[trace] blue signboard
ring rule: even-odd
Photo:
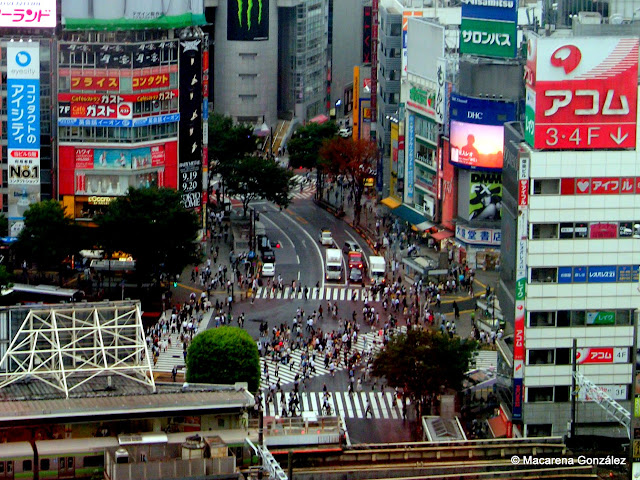
[[[487,125],[502,125],[506,122],[512,121],[516,119],[516,104],[514,103],[495,101],[463,96],[452,93],[450,99],[450,116],[451,120],[456,120],[460,122]]]
[[[462,0],[462,9],[461,16],[465,18],[490,19],[495,20],[517,22],[517,12],[518,4],[517,0]]]
[[[573,271],[572,267],[559,267],[558,270],[558,283],[572,283],[573,279],[572,275]]]
[[[574,267],[573,274],[573,282],[576,283],[582,283],[586,282],[587,274],[587,268],[585,267]]]
[[[619,266],[618,269],[617,282],[631,282],[632,280],[632,267],[630,266]]]
[[[590,266],[588,270],[588,283],[612,283],[616,282],[617,276],[617,266]]]
[[[133,127],[154,125],[178,122],[180,119],[180,113],[172,114],[149,117],[135,118],[131,120],[121,119],[98,119],[76,118],[58,118],[58,126],[80,126],[103,127]]]
[[[411,202],[413,201],[414,193],[415,162],[414,158],[415,148],[415,115],[409,115],[408,122],[408,133],[406,137],[406,153],[407,151],[406,160],[407,175],[406,182],[406,191],[405,191],[407,199]]]

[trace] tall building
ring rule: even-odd
[[[502,240],[499,298],[505,321],[515,329],[499,347],[504,354],[498,368],[501,399],[509,407],[516,430],[525,436],[574,434],[626,437],[628,431],[607,413],[604,395],[629,413],[638,390],[633,378],[636,342],[640,243],[640,209],[637,192],[640,164],[637,149],[638,36],[597,37],[533,36],[529,38],[526,76],[527,95],[525,128],[516,123],[507,125],[504,150]],[[599,393],[593,394],[580,377],[597,386]],[[578,377],[576,390],[572,387],[574,358]],[[572,391],[578,403],[573,416],[571,407]]]
[[[402,39],[402,13],[392,6],[386,7],[382,6],[379,10],[378,39],[378,98],[377,102],[378,108],[377,122],[379,131],[377,138],[378,145],[385,153],[387,157],[391,138],[391,128],[392,118],[398,117],[398,105],[400,101],[400,84],[402,63],[401,59]]]

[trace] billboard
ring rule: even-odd
[[[251,1],[235,0],[227,0],[227,41],[259,41],[268,40],[269,34],[269,0],[255,0]]]
[[[625,347],[593,347],[591,348],[578,348],[576,354],[576,362],[581,365],[586,364],[600,364],[623,363],[629,363],[629,348]]]
[[[174,114],[158,115],[154,116],[133,118],[134,119],[102,118],[72,118],[58,117],[58,126],[76,126],[99,127],[126,127],[128,128],[142,126],[157,125],[169,123],[173,123],[179,121],[182,115],[179,112]]]
[[[133,106],[132,102],[123,102],[116,104],[98,104],[83,102],[59,102],[59,109],[58,116],[66,118],[91,118],[114,119],[133,119]]]
[[[487,20],[471,19],[463,17],[461,21],[460,34],[460,53],[465,54],[478,55],[491,57],[514,58],[516,55],[517,37],[517,25],[515,21],[511,22],[506,22]]]
[[[182,195],[182,200],[185,207],[191,209],[199,208],[202,203],[202,182],[203,122],[202,49],[202,39],[193,38],[180,41],[180,62],[182,69],[180,76],[180,88],[179,103],[180,109],[178,167],[178,188]]]
[[[156,41],[133,43],[100,44],[72,42],[59,42],[59,65],[63,72],[65,67],[74,68],[88,61],[96,70],[109,69],[118,69],[127,70],[131,68],[137,69],[141,68],[158,67],[153,72],[154,74],[167,69],[167,63],[175,64],[177,57],[177,40],[171,40]],[[92,71],[85,71],[86,76]]]
[[[173,0],[169,1],[147,0],[126,1],[120,0],[111,2],[99,0],[90,1],[86,0],[62,0],[62,23],[65,29],[70,30],[92,29],[107,30],[123,30],[134,29],[161,28],[167,29],[206,24],[204,12],[204,0]],[[55,4],[55,0],[50,1]]]
[[[516,114],[516,107],[514,103],[499,102],[473,98],[452,94],[450,101],[450,112],[451,120],[450,124],[451,162],[462,168],[499,170],[503,167],[504,123],[515,120]]]
[[[8,189],[10,236],[17,236],[23,227],[24,213],[31,204],[40,201],[40,62],[38,42],[13,42],[7,48],[7,105]]]
[[[636,147],[637,95],[637,83],[639,38],[603,37],[541,38],[532,37],[529,42],[526,71],[527,99],[525,138],[530,145],[537,149],[574,150],[592,149],[627,149]]]
[[[131,94],[115,94],[71,93],[58,93],[58,101],[61,103],[67,102],[68,103],[88,103],[93,104],[116,105],[128,102],[133,103],[147,101],[163,101],[177,98],[179,90],[177,89]]]
[[[469,220],[500,220],[501,216],[502,200],[502,176],[498,174],[471,173],[470,185]]]
[[[128,149],[77,148],[75,148],[75,169],[93,169],[97,170],[104,169],[109,170],[138,169],[163,166],[165,163],[164,145],[155,145]]]
[[[416,11],[403,11],[402,16],[402,61],[401,66],[402,70],[401,74],[402,78],[406,78],[407,74],[407,64],[408,56],[407,52],[408,44],[408,21],[411,16],[420,17],[424,16],[422,11],[414,10]]]
[[[14,0],[0,0],[0,28],[56,28],[56,0],[31,0],[27,2],[18,2]]]
[[[457,188],[454,188],[455,178],[455,169],[449,160],[450,152],[450,144],[447,138],[442,137],[442,144],[440,148],[441,155],[439,169],[439,175],[441,175],[441,180],[440,195],[442,200],[441,213],[441,224],[450,230],[455,230],[455,224],[454,220],[457,215]]]
[[[438,64],[437,59],[445,57],[445,27],[438,23],[417,18],[408,18],[408,25],[411,31],[407,38],[407,63],[406,67],[408,72],[433,82],[437,81],[437,70]],[[429,47],[425,51],[425,46]]]
[[[362,55],[362,64],[371,64],[372,32],[372,6],[364,6],[363,9],[363,32]]]
[[[517,21],[517,14],[518,2],[515,0],[496,0],[492,1],[482,0],[462,0],[462,10],[461,14],[463,18],[468,18],[489,19],[503,21]]]
[[[408,121],[406,141],[406,164],[405,201],[412,203],[414,195],[415,167],[415,115],[410,114],[408,117]]]

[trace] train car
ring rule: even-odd
[[[49,479],[74,479],[90,478],[95,475],[102,479],[104,468],[104,453],[106,448],[118,446],[118,440],[114,437],[106,437],[102,438],[84,438],[60,440],[45,440],[36,442],[36,446],[40,480]]]
[[[17,442],[0,444],[0,480],[13,480],[14,478],[25,479],[32,479],[33,475],[34,457],[32,445],[28,442]]]

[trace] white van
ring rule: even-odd
[[[342,254],[340,249],[330,248],[326,250],[325,258],[326,260],[325,264],[326,268],[326,280],[341,280],[343,271],[342,266]]]
[[[371,281],[372,284],[384,282],[386,270],[386,263],[384,257],[380,256],[369,256],[369,269]]]

